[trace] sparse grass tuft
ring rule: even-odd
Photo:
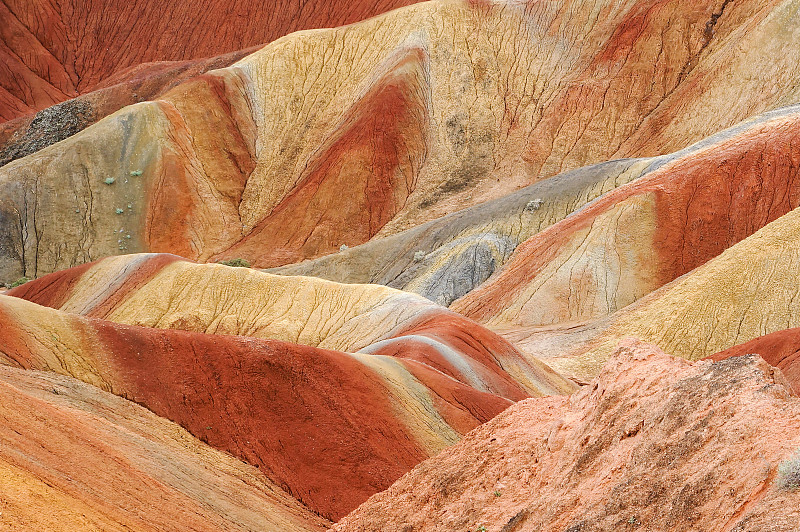
[[[247,260],[240,258],[236,258],[217,262],[220,264],[232,267],[240,267],[249,268],[251,264]]]
[[[10,284],[8,288],[14,288],[22,285],[30,281],[30,279],[26,277],[22,277]]]
[[[781,462],[778,467],[778,475],[776,479],[776,484],[778,488],[789,491],[794,491],[800,489],[800,451],[790,458]]]

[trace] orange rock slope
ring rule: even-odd
[[[300,532],[322,531],[330,524],[295,501],[255,468],[201,442],[180,427],[131,402],[71,378],[47,372],[25,371],[0,365],[0,487],[0,529],[6,530],[201,531],[242,531],[283,530]],[[5,334],[10,323],[3,322]]]
[[[702,362],[693,364],[669,356],[652,346],[627,341],[608,362],[598,377],[574,396],[524,400],[471,433],[459,443],[415,468],[389,489],[377,495],[332,528],[337,531],[403,530],[410,531],[484,530],[494,532],[540,531],[679,530],[795,531],[800,518],[795,493],[778,486],[778,463],[793,456],[800,442],[800,400],[793,396],[781,374],[756,356],[732,358],[718,363]]]
[[[791,385],[795,393],[800,395],[800,328],[791,328],[793,329],[780,330],[732,347],[706,358],[715,361],[751,354],[756,354],[760,356],[771,365],[780,369]]]

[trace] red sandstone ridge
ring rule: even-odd
[[[770,364],[780,369],[787,378],[796,394],[800,395],[800,328],[795,328],[775,332],[759,337],[745,343],[730,348],[715,354],[706,359],[717,361],[724,360],[728,358],[751,354],[756,354],[760,356]]]
[[[461,442],[416,467],[386,491],[374,496],[332,528],[337,532],[387,530],[424,531],[483,530],[489,532],[651,530],[796,531],[800,516],[795,493],[776,487],[777,464],[794,454],[800,442],[800,399],[793,397],[783,376],[757,356],[731,358],[720,362],[690,363],[667,355],[651,345],[626,340],[592,383],[572,396],[524,400],[469,434]]]
[[[315,1],[283,0],[266,5],[262,2],[254,0],[233,3],[211,0],[199,2],[180,0],[161,6],[145,0],[123,1],[93,0],[76,4],[62,0],[2,0],[0,7],[0,122],[36,111],[103,86],[112,76],[141,64],[156,61],[180,61],[214,56],[266,43],[298,30],[344,25],[368,18],[397,7],[413,4],[417,0],[341,1]]]
[[[0,296],[0,323],[4,324],[0,341],[0,364],[55,372],[74,377],[131,400],[176,423],[206,443],[260,469],[269,478],[315,512],[329,519],[340,518],[373,494],[384,489],[413,466],[456,441],[463,434],[505,409],[512,402],[499,396],[476,390],[416,361],[368,355],[356,355],[276,341],[127,326],[61,312],[12,297]]]
[[[348,285],[307,277],[278,276],[249,269],[194,263],[166,254],[142,254],[109,258],[42,277],[8,291],[9,295],[74,314],[125,324],[200,332],[266,338],[353,353],[367,360],[384,355],[423,363],[470,387],[514,401],[533,396],[572,392],[576,387],[536,359],[523,357],[512,345],[494,333],[463,317],[418,296],[375,285]]]
[[[26,371],[0,365],[0,529],[14,531],[161,531],[246,531],[275,530],[298,532],[323,531],[329,523],[310,512],[258,471],[223,452],[212,449],[175,424],[153,414],[145,408],[77,380],[47,372]]]

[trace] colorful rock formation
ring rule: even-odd
[[[17,160],[0,168],[1,280],[38,276],[112,254],[144,251],[169,252],[206,262],[243,256],[259,267],[271,267],[322,256],[406,229],[511,192],[559,172],[612,159],[672,152],[761,112],[792,101],[797,90],[790,73],[800,51],[791,43],[795,20],[783,4],[672,1],[649,0],[591,9],[580,0],[547,7],[540,3],[484,4],[446,0],[412,5],[357,24],[328,30],[300,32],[273,42],[231,66],[192,79],[149,102],[125,108],[60,143]],[[37,231],[28,232],[36,212]]]
[[[257,49],[255,47],[207,59],[150,63],[141,65],[119,73],[106,80],[88,93],[41,110],[0,124],[0,166],[35,152],[78,133],[90,125],[128,105],[155,99],[181,83],[211,70],[226,67]]]
[[[757,120],[721,133],[665,160],[636,181],[608,193],[566,219],[531,237],[516,249],[514,256],[501,273],[451,306],[456,311],[495,328],[538,326],[592,320],[611,314],[694,269],[800,205],[800,107],[790,107],[760,116]]]
[[[796,530],[799,517],[782,461],[798,451],[800,326],[796,266],[800,261],[800,45],[800,2],[771,0],[474,1],[284,2],[267,10],[249,0],[225,3],[82,2],[2,0],[0,9],[0,121],[0,156],[0,290],[0,353],[0,492],[0,528],[110,529],[451,530]]]
[[[616,187],[638,178],[658,162],[656,158],[613,161],[571,171],[533,184],[507,196],[462,210],[391,236],[373,240],[361,245],[319,258],[268,270],[283,275],[310,275],[345,283],[377,283],[419,294],[445,306],[473,290],[503,266],[520,243]]]
[[[436,305],[421,297],[378,285],[346,285],[314,278],[277,276],[249,269],[207,264],[195,264],[170,255],[130,255],[110,258],[47,276],[10,290],[8,294],[73,314],[150,328],[177,329],[217,335],[238,335],[278,340],[353,353],[373,353],[415,358],[424,362],[467,385],[514,400],[533,395],[571,392],[575,387],[537,360],[525,358],[505,340],[465,318]],[[425,356],[420,359],[419,344],[425,344]]]
[[[5,329],[0,341],[0,363],[27,369],[52,371],[78,379],[141,404],[158,415],[174,421],[205,442],[259,468],[269,478],[315,512],[332,520],[346,514],[369,496],[385,488],[414,465],[456,441],[462,435],[512,404],[507,399],[468,387],[423,364],[408,359],[343,353],[283,342],[126,326],[66,313],[4,295],[0,297],[0,317]],[[527,396],[517,388],[517,396]]]
[[[770,333],[800,326],[800,309],[795,299],[796,287],[793,265],[800,255],[800,210],[795,209],[723,252],[718,256],[667,285],[608,317],[583,326],[572,326],[571,330],[527,331],[515,344],[532,353],[544,354],[537,344],[558,358],[546,358],[547,363],[562,373],[583,381],[595,375],[621,338],[632,337],[653,343],[676,356],[696,360]]]
[[[267,10],[262,3],[250,0],[231,4],[212,0],[200,3],[182,0],[157,8],[148,1],[114,2],[91,1],[76,5],[60,0],[3,0],[0,4],[0,20],[4,21],[0,41],[0,121],[8,120],[52,105],[103,86],[133,70],[152,67],[144,64],[154,62],[176,62],[215,56],[268,43],[294,31],[349,24],[413,2],[415,0],[382,0],[375,2],[333,2],[286,0],[273,4]]]
[[[324,531],[329,523],[309,511],[254,468],[197,440],[183,429],[136,404],[76,380],[47,372],[25,371],[0,365],[0,489],[0,529],[70,531],[82,530],[135,531],[202,530],[256,530]],[[5,335],[10,324],[3,321]]]
[[[689,363],[666,355],[655,347],[629,341],[621,346],[591,385],[572,396],[524,400],[470,434],[460,442],[415,468],[389,489],[377,495],[332,528],[336,531],[404,530],[448,531],[455,530],[519,531],[696,530],[793,531],[800,520],[795,493],[778,487],[778,464],[794,455],[800,442],[800,400],[792,394],[781,374],[756,356],[736,357],[720,362]]]

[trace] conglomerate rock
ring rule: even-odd
[[[535,399],[520,402],[435,457],[417,466],[389,489],[373,497],[333,527],[336,532],[386,530],[421,531],[484,530],[490,532],[649,530],[655,531],[716,530],[791,532],[797,530],[800,514],[794,491],[780,488],[778,464],[794,456],[800,443],[800,400],[792,395],[782,375],[757,356],[734,357],[721,362],[691,363],[668,356],[654,347],[629,341],[621,346],[592,383],[572,396]]]

